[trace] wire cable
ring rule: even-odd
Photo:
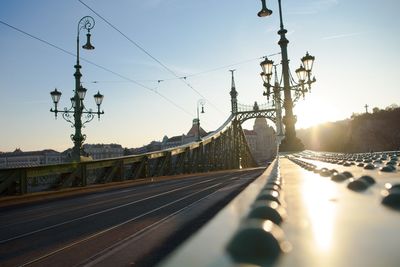
[[[144,85],[132,79],[107,68],[91,61],[83,58],[79,58],[82,60],[101,69],[113,74],[129,82],[137,85],[145,89],[149,90],[158,95],[165,100],[191,117],[195,116],[194,115],[167,97],[160,93],[154,89]],[[64,49],[45,40],[35,36],[29,33],[9,24],[1,20],[0,19],[0,23],[27,36],[28,36],[33,39],[37,40],[45,44],[65,53],[72,56],[76,57],[76,54]]]
[[[174,81],[180,79],[185,79],[193,77],[198,76],[212,72],[218,71],[224,69],[224,70],[229,69],[234,66],[245,64],[249,62],[266,58],[281,54],[280,52],[276,53],[265,56],[249,59],[227,65],[221,66],[195,73],[184,76],[177,78],[171,78],[157,79],[137,80],[139,82],[155,82],[160,83],[166,81]],[[124,81],[115,81],[105,80],[103,81],[92,81],[92,83],[117,83],[126,82]]]
[[[223,112],[214,104],[203,95],[189,83],[184,79],[183,79],[179,76],[172,70],[158,59],[152,55],[145,49],[136,42],[130,38],[110,22],[105,18],[88,5],[82,1],[77,0],[95,14],[107,24],[119,33],[135,46],[140,50],[151,58],[155,61],[166,70],[190,88],[197,94],[201,97],[207,100],[208,103],[210,104],[218,111],[222,114],[226,114]]]
[[[39,41],[46,44],[63,52],[72,56],[75,56],[76,58],[76,54],[75,54],[57,46],[46,41],[40,38],[26,32],[7,23],[1,20],[0,19],[0,23],[21,33]]]

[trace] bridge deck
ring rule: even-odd
[[[351,180],[347,179],[341,182],[336,182],[329,178],[305,169],[286,158],[280,157],[279,162],[280,168],[275,173],[274,168],[270,168],[259,178],[219,213],[217,217],[188,241],[168,259],[161,266],[231,266],[235,264],[232,258],[234,252],[228,252],[227,247],[232,246],[233,238],[248,220],[247,217],[258,194],[268,181],[274,176],[281,176],[283,180],[282,191],[282,206],[287,212],[286,218],[280,226],[285,235],[284,250],[277,259],[273,266],[398,266],[400,261],[398,250],[400,246],[400,239],[397,234],[399,227],[400,211],[385,206],[381,203],[386,183],[400,183],[398,171],[387,173],[377,170],[369,170],[353,165],[347,167],[340,165],[305,159],[299,159],[303,162],[313,163],[319,168],[335,169],[340,172],[347,171],[351,172],[355,179],[365,174],[373,177],[376,182],[363,191],[350,190],[347,186]],[[250,245],[250,250],[261,246],[260,239],[250,243],[242,242],[240,249],[244,252]],[[253,261],[262,261],[262,255]],[[274,161],[274,167],[278,167],[278,162]]]
[[[0,266],[126,266],[134,262],[136,266],[152,266],[213,216],[229,201],[263,172],[263,168],[249,169],[197,174],[173,179],[154,178],[154,182],[149,183],[125,185],[109,188],[96,188],[100,191],[76,192],[68,197],[15,206],[0,207]]]

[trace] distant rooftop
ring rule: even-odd
[[[0,157],[20,156],[31,156],[49,154],[60,154],[60,152],[51,149],[47,149],[39,151],[29,151],[23,152],[19,147],[12,152],[5,152],[0,153]]]

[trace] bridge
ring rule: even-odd
[[[236,88],[232,71],[231,98],[231,114],[223,125],[200,141],[160,151],[118,158],[64,164],[0,170],[0,216],[2,223],[0,227],[0,266],[42,266],[46,265],[121,266],[131,265],[144,266],[233,266],[239,264],[248,264],[259,266],[396,266],[400,260],[397,252],[400,242],[395,233],[398,229],[400,198],[399,184],[400,180],[397,170],[399,151],[357,154],[323,153],[308,151],[293,153],[280,153],[269,166],[258,166],[251,153],[241,127],[242,122],[252,118],[264,117],[276,123],[277,129],[281,127],[279,106],[262,104],[244,105],[238,103]]]
[[[0,206],[4,211],[0,216],[4,225],[0,228],[0,261],[2,266],[55,264],[68,266],[78,264],[96,264],[107,250],[127,245],[142,248],[133,255],[123,259],[136,262],[141,266],[153,265],[163,259],[174,248],[212,217],[236,195],[264,172],[266,166],[258,167],[247,144],[241,124],[249,119],[263,117],[277,123],[276,107],[265,104],[244,105],[237,102],[237,93],[232,70],[231,95],[232,112],[223,125],[200,140],[180,146],[143,154],[100,160],[94,160],[52,165],[4,169],[0,170]],[[159,243],[172,244],[166,246]],[[149,237],[155,235],[156,239]]]
[[[223,125],[200,140],[176,147],[154,152],[117,158],[56,165],[6,169],[0,170],[0,194],[10,195],[23,194],[51,189],[55,190],[73,187],[141,179],[170,175],[177,175],[235,169],[257,167],[257,163],[252,156],[244,135],[241,124],[249,119],[263,117],[277,124],[277,128],[281,127],[277,118],[276,114],[280,114],[279,108],[266,104],[243,105],[238,103],[234,75],[232,70],[231,94],[231,114]]]
[[[0,266],[150,266],[169,267],[192,266],[272,266],[276,267],[307,266],[347,267],[360,266],[400,266],[399,240],[400,200],[399,151],[348,154],[305,150],[302,141],[296,137],[295,125],[297,120],[293,110],[296,101],[310,92],[315,79],[311,73],[315,57],[306,52],[295,72],[298,80],[292,76],[289,64],[287,31],[284,27],[281,0],[278,1],[279,30],[280,61],[274,63],[271,59],[276,53],[268,55],[261,63],[264,94],[272,103],[253,103],[246,105],[239,103],[233,72],[230,91],[231,111],[222,125],[214,131],[199,140],[180,146],[143,154],[100,160],[81,161],[81,147],[86,137],[82,132],[83,125],[104,114],[100,107],[104,96],[99,91],[94,96],[96,107],[94,111],[84,105],[86,91],[82,83],[82,60],[102,70],[94,76],[101,77],[104,71],[136,86],[152,91],[180,109],[186,111],[160,91],[108,68],[80,57],[80,30],[87,31],[84,49],[93,50],[91,42],[95,21],[92,16],[84,16],[77,24],[76,54],[45,39],[46,32],[35,35],[1,20],[0,24],[28,38],[76,58],[74,94],[69,108],[59,108],[61,92],[56,89],[50,93],[55,107],[49,111],[71,123],[76,132],[70,136],[74,144],[70,163],[32,167],[0,169]],[[21,66],[26,67],[30,77],[38,77],[36,84],[42,84],[46,73],[56,70],[53,54],[38,50],[16,48],[30,46],[28,42],[7,38],[3,51],[9,51],[2,60],[9,63],[3,69],[6,77],[24,76]],[[205,4],[185,8],[185,16],[168,8],[169,21],[159,15],[162,9],[154,10],[148,20],[172,30],[182,26],[192,26],[191,15],[215,14],[207,18],[208,25],[218,25],[222,18],[227,25],[250,20],[245,16],[238,16],[246,8],[231,3],[212,6]],[[253,158],[242,128],[243,122],[254,118],[265,118],[275,123],[277,156],[262,165]],[[117,17],[125,22],[121,12],[128,10],[125,18],[132,18],[132,8],[142,14],[150,9],[137,9],[138,5],[123,9],[113,3],[113,12],[102,16],[84,1],[79,2],[151,59],[202,98],[202,94],[187,81],[188,76],[182,76],[169,67],[124,33],[106,18]],[[6,18],[23,19],[18,26],[35,20],[34,26],[43,28],[56,18],[59,10],[33,4],[24,11],[8,2],[4,7]],[[332,16],[313,29],[313,33],[301,37],[317,45],[321,38],[335,44],[327,47],[324,61],[334,66],[341,60],[333,50],[339,46],[339,39],[359,34],[332,35],[337,31],[331,27]],[[246,34],[259,27],[255,24],[245,24],[246,38],[226,39],[225,43],[241,39],[246,40],[233,45],[230,54],[241,54],[249,41],[259,38],[258,33]],[[19,79],[4,83],[16,93],[15,100],[5,97],[9,103],[23,103],[33,90],[18,92],[18,88],[29,88]],[[218,32],[217,40],[210,39],[212,46],[206,46],[206,38],[201,38],[205,54],[187,45],[188,51],[203,56],[214,56],[211,48],[226,37]],[[159,36],[150,24],[138,21],[143,33],[162,39],[174,40],[177,36],[165,31]],[[131,55],[114,44],[107,46],[106,42],[100,46],[113,60]],[[292,11],[317,9],[311,13],[323,14],[320,5],[328,15],[327,5],[299,4]],[[163,51],[172,50],[180,62],[187,55],[175,44],[162,43]],[[361,10],[359,5],[346,5],[347,13],[370,14],[372,9]],[[52,22],[46,35],[53,35],[57,30],[64,34],[68,28]],[[267,8],[267,0],[261,0],[262,9],[256,15],[268,18],[274,12]],[[315,16],[302,16],[301,27],[315,25]],[[362,54],[372,54],[362,46],[365,38],[352,38]],[[200,28],[182,27],[183,32],[195,35],[193,40],[198,40]],[[340,53],[350,63],[359,61],[350,48],[347,55]],[[375,98],[376,85],[372,84],[362,91]],[[18,105],[19,113],[31,114],[30,106]],[[63,9],[81,13],[75,6],[66,5]],[[344,76],[341,84],[357,84]],[[386,60],[397,54],[387,49]],[[125,61],[115,60],[112,65],[125,64]],[[101,39],[110,39],[109,32],[105,32]],[[388,18],[396,18],[387,12],[380,12]],[[152,75],[155,84],[164,81]],[[24,125],[31,117],[24,122],[20,116],[17,121]],[[330,80],[323,85],[329,91]],[[31,21],[24,18],[36,13]],[[357,21],[366,21],[367,17],[359,17]],[[67,21],[70,13],[62,14]],[[39,14],[31,9],[46,11]],[[251,50],[257,51],[253,41]],[[10,106],[4,114],[14,109]],[[385,44],[394,42],[388,38]],[[190,36],[179,34],[189,40]]]
[[[42,194],[40,199],[30,199],[28,203],[21,203],[16,196],[13,204],[1,201],[0,260],[2,266],[42,266],[46,265],[117,266],[135,265],[140,266],[236,266],[240,264],[260,266],[397,266],[400,259],[397,252],[400,242],[397,235],[400,205],[399,176],[397,170],[399,151],[372,153],[347,154],[304,151],[279,155],[268,168],[249,168],[238,170],[219,171],[171,177],[153,177],[153,182],[141,180],[133,184],[116,183],[110,187],[90,187],[83,192],[60,190],[58,196]]]

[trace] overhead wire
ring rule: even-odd
[[[225,70],[230,68],[234,66],[240,65],[257,60],[263,59],[267,57],[270,57],[281,54],[279,51],[278,53],[270,54],[266,56],[263,56],[249,59],[240,61],[235,63],[230,64],[218,67],[191,74],[177,78],[164,79],[158,80],[157,81],[167,81],[181,79],[185,79],[213,72],[220,70]],[[149,81],[155,81],[157,80],[146,80]]]
[[[257,60],[263,59],[267,57],[270,57],[281,54],[280,52],[278,53],[270,54],[266,56],[263,56],[245,60],[231,64],[218,67],[191,74],[185,75],[187,76],[182,76],[178,78],[170,78],[156,79],[138,80],[138,82],[156,82],[158,83],[166,81],[172,81],[180,79],[185,79],[193,77],[198,76],[212,72],[214,72],[220,70],[225,70],[230,68],[234,66],[240,65]],[[114,83],[125,82],[123,81],[93,81],[93,83],[103,82],[106,83]]]
[[[125,76],[105,67],[86,59],[81,57],[80,59],[88,63],[106,71],[115,75],[121,78],[137,85],[145,89],[149,90],[158,95],[165,100],[191,117],[194,115],[176,103],[172,100],[160,93],[158,91],[130,78]],[[39,41],[54,48],[72,56],[76,57],[76,54],[64,49],[45,40],[41,38],[35,36],[27,32],[9,24],[1,20],[0,19],[0,23],[29,37]]]
[[[107,24],[119,33],[131,43],[148,56],[155,61],[166,70],[178,79],[183,82],[186,86],[190,88],[197,94],[204,99],[212,106],[218,111],[222,114],[226,114],[220,110],[213,102],[208,99],[184,79],[183,79],[178,75],[171,69],[150,53],[140,45],[125,34],[105,18],[88,5],[81,0],[77,0],[95,14]]]
[[[75,54],[57,46],[51,43],[33,35],[22,30],[7,23],[1,20],[0,19],[0,23],[21,33],[39,41],[59,50],[72,56],[76,56],[76,54]]]
[[[92,81],[92,83],[116,83],[127,82],[135,84],[145,89],[149,90],[158,95],[165,100],[188,115],[193,117],[193,114],[182,107],[167,97],[156,90],[158,88],[152,88],[141,83],[141,82],[132,79],[114,71],[96,63],[81,57],[81,60],[86,62],[99,68],[103,70],[113,74],[121,78],[126,81]],[[249,59],[245,60],[235,63],[218,67],[184,76],[173,78],[168,79],[148,80],[145,81],[149,82],[156,82],[159,84],[164,81],[187,79],[188,78],[193,77],[212,72],[253,61],[255,60],[273,56],[280,54],[281,53],[275,53],[270,55]],[[31,34],[27,32],[0,20],[0,23],[21,33],[39,41],[45,44],[63,52],[67,54],[75,57],[76,54],[64,49],[45,40]],[[190,84],[186,85],[195,90]],[[144,50],[145,54],[148,52]],[[158,60],[155,57],[154,60]]]

